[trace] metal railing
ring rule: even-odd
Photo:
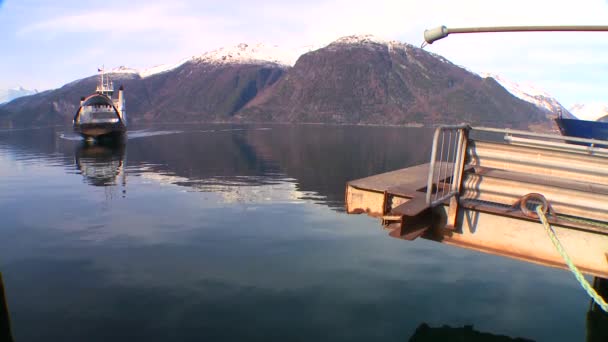
[[[471,126],[464,124],[458,125],[447,125],[437,127],[434,134],[431,156],[429,167],[427,184],[426,201],[427,205],[432,207],[439,204],[460,192],[460,186],[464,167],[465,151],[468,139],[468,132]]]
[[[511,129],[504,129],[485,127],[471,127],[472,132],[479,132],[496,133],[503,136],[504,141],[512,144],[549,149],[600,156],[608,156],[608,141],[603,140],[583,138],[553,134],[538,133],[527,131]]]

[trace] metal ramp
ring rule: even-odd
[[[412,192],[412,196],[409,200],[394,207],[383,210],[382,222],[383,226],[390,230],[389,235],[407,240],[413,240],[423,235],[432,225],[432,217],[430,209],[447,201],[450,205],[451,220],[447,223],[450,228],[454,227],[462,178],[465,168],[465,154],[468,138],[469,125],[456,125],[438,127],[434,134],[431,158],[428,168],[425,187]],[[390,196],[395,194],[388,189],[385,193],[385,205],[389,203]]]
[[[549,221],[553,224],[583,271],[608,278],[608,149],[600,146],[608,146],[608,142],[519,131],[488,128],[473,128],[461,125],[439,127],[435,134],[431,159],[429,163],[348,182],[346,192],[346,208],[348,213],[364,213],[379,218],[391,237],[410,240],[420,237],[475,250],[563,268],[564,264],[547,239],[536,216],[523,210],[532,192],[542,194],[550,204]],[[488,139],[488,134],[499,134],[500,138]]]

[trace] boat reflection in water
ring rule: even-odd
[[[107,140],[109,141],[91,143],[89,142],[84,142],[78,146],[75,152],[75,163],[87,183],[94,186],[109,186],[121,184],[125,193],[124,187],[126,184],[126,174],[124,169],[126,160],[126,145],[124,141],[120,140]]]

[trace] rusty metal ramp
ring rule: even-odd
[[[547,216],[575,263],[583,272],[608,278],[608,151],[598,141],[518,131],[479,128],[475,129],[460,125],[441,127],[436,131],[431,158],[428,163],[347,182],[346,191],[346,209],[351,215],[364,213],[379,218],[391,237],[410,240],[420,237],[462,247],[555,267],[566,268],[565,263],[550,242],[536,216],[525,209],[530,194],[540,194],[548,203]],[[487,140],[469,137],[476,132],[501,135],[501,139]]]

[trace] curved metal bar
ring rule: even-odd
[[[593,32],[608,32],[608,26],[604,25],[593,25],[571,26],[547,25],[541,26],[507,26],[485,27],[452,28],[447,28],[446,26],[442,26],[430,29],[424,31],[424,39],[427,44],[431,44],[438,40],[446,37],[450,34],[467,33],[485,33],[508,32],[570,32],[574,31]]]
[[[105,95],[101,94],[94,94],[89,96],[84,100],[82,105],[78,108],[77,112],[73,119],[73,121],[75,124],[78,118],[79,118],[81,113],[81,109],[85,106],[87,106],[87,102],[92,99],[96,97],[101,97],[105,99],[104,103],[109,105],[113,108],[116,115],[119,121],[119,122],[123,122],[123,120],[119,112],[111,98]]]
[[[448,178],[449,174],[448,168],[451,158],[452,130],[457,132],[455,144],[457,149],[453,158],[459,158],[459,160],[454,160],[452,168],[452,182],[458,181],[460,185],[461,172],[455,168],[462,168],[464,164],[462,160],[465,154],[462,150],[465,146],[464,139],[464,131],[468,131],[471,127],[467,124],[461,124],[457,125],[442,125],[437,127],[434,134],[428,173],[427,180],[426,204],[433,207],[445,199],[450,197],[459,192],[459,187],[450,186],[447,194],[444,186],[441,190],[441,195],[438,194],[439,189],[435,188],[433,192],[434,186],[437,187],[441,181]],[[443,157],[445,141],[445,134],[446,130],[450,134],[450,138],[448,139],[447,160],[443,161]],[[438,141],[441,136],[441,143]],[[439,160],[436,159],[439,155]]]

